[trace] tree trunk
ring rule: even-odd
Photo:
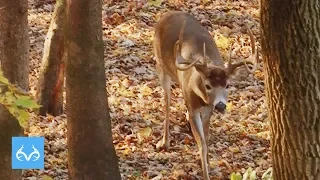
[[[29,58],[29,42],[28,29],[27,14],[28,0],[2,0],[0,3],[0,58],[1,68],[3,71],[5,77],[12,83],[16,84],[21,88],[26,91],[28,90]],[[21,179],[21,170],[12,170],[11,163],[11,150],[12,142],[11,137],[16,136],[22,136],[23,131],[18,122],[7,110],[3,105],[0,105],[0,143],[1,141],[0,150],[0,179],[9,180],[14,180]]]
[[[27,91],[29,79],[28,80],[29,66],[28,67],[29,59],[29,46],[28,23],[27,19],[28,11],[27,13],[28,1],[26,0],[0,0],[0,8],[2,8],[0,11],[0,56],[1,68],[3,69],[4,75],[11,83],[20,85],[19,87]]]
[[[23,134],[23,130],[20,126],[18,121],[13,116],[6,108],[4,105],[0,104],[0,139],[1,143],[0,152],[0,179],[3,180],[17,180],[21,179],[22,171],[20,170],[12,170],[11,152],[12,142],[12,137],[15,136],[22,136]]]
[[[111,122],[108,110],[105,73],[104,69],[102,27],[102,0],[66,0],[66,7],[65,41],[66,49],[66,89],[68,138],[68,156],[69,178],[71,180],[85,179],[92,180],[116,180],[120,179],[120,175],[118,166],[118,162],[112,140],[111,126]]]
[[[42,106],[39,110],[39,115],[44,115],[45,117],[46,113],[56,116],[62,114],[63,110],[63,96],[64,74],[63,52],[64,50],[64,40],[63,29],[65,10],[65,0],[57,0],[55,9],[48,32],[46,38],[44,47],[42,63],[41,72],[39,79],[37,91],[37,95],[38,103]]]
[[[271,126],[272,139],[271,144],[274,176],[275,180],[316,180],[320,179],[320,52],[320,10],[319,12],[320,1],[316,0],[308,0],[310,1],[298,0],[294,1],[288,0],[262,0],[261,5],[262,47],[264,58],[266,78],[266,91],[268,103]]]

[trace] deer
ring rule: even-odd
[[[252,53],[248,59],[233,63],[231,61],[231,52],[227,66],[226,66],[212,37],[206,28],[202,26],[198,20],[190,14],[182,11],[172,11],[162,16],[155,26],[155,31],[153,43],[154,55],[156,62],[156,71],[161,85],[164,91],[165,109],[165,118],[163,124],[164,128],[163,137],[155,146],[159,149],[169,150],[169,118],[171,98],[171,82],[176,82],[181,89],[187,110],[187,119],[189,123],[199,151],[203,176],[204,180],[209,180],[208,163],[208,154],[209,132],[210,119],[213,112],[224,113],[226,109],[227,101],[227,87],[230,77],[237,68],[244,65],[250,74],[256,72],[258,61],[258,55],[255,46],[255,39],[250,29],[248,28],[251,43]],[[248,64],[252,65],[250,69]],[[256,61],[252,62],[255,57]]]

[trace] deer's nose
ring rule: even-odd
[[[221,112],[221,113],[225,111],[226,107],[226,105],[224,103],[220,102],[219,103],[215,105],[215,109],[219,112]]]

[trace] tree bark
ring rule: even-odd
[[[320,10],[319,12],[320,1],[316,0],[311,0],[307,1],[301,0],[262,0],[261,5],[262,47],[264,59],[266,79],[266,91],[269,110],[269,116],[271,124],[272,142],[271,140],[274,180],[316,180],[320,179],[320,52]]]
[[[64,39],[63,29],[65,10],[65,0],[57,0],[55,8],[49,29],[45,41],[43,55],[41,71],[39,78],[38,86],[37,91],[37,95],[38,103],[42,106],[39,110],[38,114],[44,116],[48,113],[54,116],[61,115],[63,111],[63,96],[64,74],[64,64],[63,60],[64,44]]]
[[[68,140],[68,154],[69,180],[76,180],[82,179],[91,180],[116,180],[120,179],[120,175],[118,165],[118,161],[112,141],[111,122],[108,110],[105,73],[104,68],[102,31],[102,0],[66,0],[66,7],[65,41],[66,51],[66,90],[67,112]]]
[[[1,68],[3,69],[4,75],[11,83],[19,85],[19,87],[25,90],[28,90],[28,85],[29,81],[28,77],[29,69],[28,62],[29,64],[29,46],[28,23],[27,19],[28,11],[27,13],[28,1],[26,0],[2,0],[0,3],[0,8],[2,8],[0,11],[0,56]]]
[[[0,66],[3,71],[4,75],[11,83],[16,84],[21,88],[26,91],[28,90],[29,58],[29,41],[27,15],[28,0],[2,0],[0,3],[0,61],[1,65]],[[23,136],[23,131],[18,122],[8,111],[5,106],[0,104],[0,143],[1,141],[0,150],[0,179],[11,180],[21,179],[22,170],[12,170],[11,161],[11,156],[12,136]]]
[[[15,136],[22,136],[23,134],[23,130],[20,126],[19,123],[13,115],[8,111],[4,105],[0,104],[0,139],[1,143],[0,152],[0,179],[3,180],[16,180],[21,179],[22,171],[20,170],[12,170],[11,152],[12,142],[12,137]]]

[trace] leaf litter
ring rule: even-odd
[[[172,84],[172,98],[170,120],[170,151],[158,151],[155,146],[162,137],[164,114],[164,103],[163,92],[155,72],[155,63],[153,56],[152,44],[155,24],[164,13],[173,10],[180,10],[188,12],[195,16],[209,31],[216,42],[223,59],[228,60],[230,43],[232,46],[232,61],[248,58],[251,52],[249,36],[245,32],[245,24],[251,29],[257,41],[256,45],[260,46],[259,16],[258,1],[252,0],[247,1],[241,0],[237,1],[219,0],[213,1],[183,0],[134,0],[128,1],[104,0],[103,7],[103,31],[105,51],[105,64],[107,89],[112,125],[113,142],[117,153],[122,179],[184,179],[189,180],[202,178],[202,174],[198,149],[185,116],[186,110],[181,92],[177,84]],[[267,114],[266,99],[264,91],[264,74],[260,68],[254,75],[248,74],[244,68],[240,68],[230,80],[229,95],[229,101],[226,114],[212,114],[210,128],[209,157],[210,175],[211,179],[229,179],[231,172],[245,173],[250,166],[256,173],[257,177],[262,177],[263,173],[271,168],[270,135]],[[67,158],[66,115],[42,117],[33,114],[24,133],[29,136],[45,136],[45,170],[23,170],[24,179],[38,179],[50,177],[54,179],[68,179],[67,170]],[[37,79],[39,74],[44,41],[49,26],[55,2],[51,0],[39,1],[29,0],[29,30],[31,46],[30,57],[30,92],[35,95]]]

